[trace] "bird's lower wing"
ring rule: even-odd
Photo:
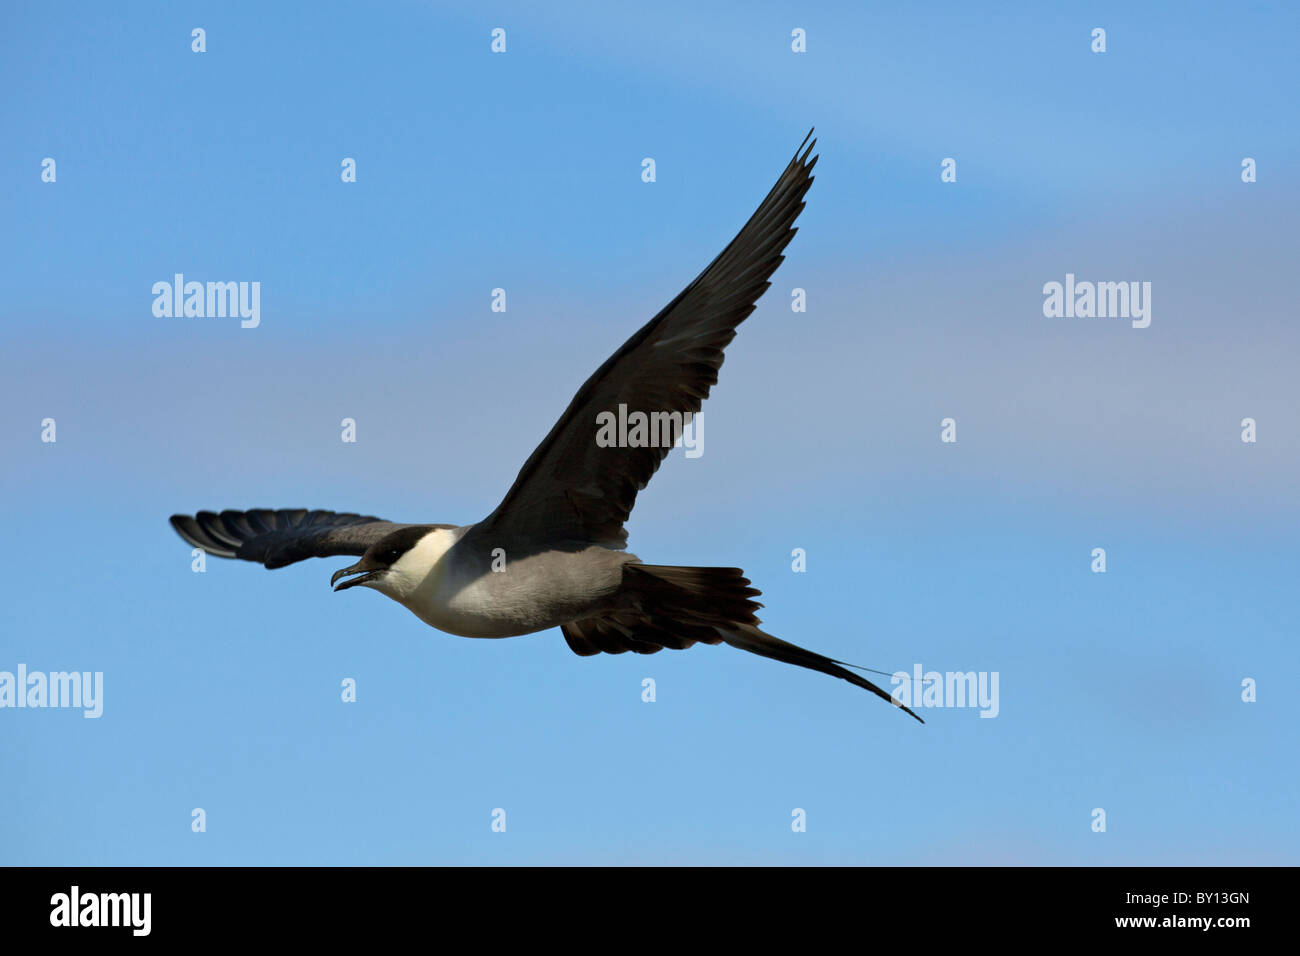
[[[169,519],[172,526],[185,541],[215,556],[258,562],[269,568],[278,568],[312,557],[364,554],[369,546],[391,532],[409,526],[353,513],[299,509],[255,509],[247,511],[226,510],[219,513],[201,511],[194,515],[174,515]]]

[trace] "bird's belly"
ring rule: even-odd
[[[503,612],[500,608],[479,601],[462,594],[445,601],[436,600],[432,595],[429,599],[413,601],[407,604],[408,609],[429,626],[453,635],[471,638],[502,638],[518,636],[556,625],[548,622],[537,623],[529,616],[522,617]]]
[[[599,612],[621,581],[621,564],[628,559],[624,554],[613,559],[601,548],[590,552],[527,558],[506,564],[500,571],[482,570],[481,565],[449,570],[432,581],[405,605],[424,622],[437,629],[460,636],[478,638],[505,638],[548,629]]]

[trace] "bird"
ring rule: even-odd
[[[432,628],[467,638],[506,638],[557,628],[577,656],[683,650],[698,644],[721,644],[842,679],[878,696],[923,722],[911,709],[846,664],[772,636],[759,628],[757,590],[740,568],[650,565],[628,550],[626,524],[639,491],[645,487],[718,380],[725,349],[771,283],[814,178],[816,140],[811,130],[761,204],[723,251],[663,309],[636,332],[589,377],[522,468],[498,506],[485,519],[469,525],[402,523],[349,512],[266,508],[171,515],[170,524],[186,542],[210,555],[255,562],[273,570],[313,557],[354,556],[360,560],[330,577],[336,593],[359,586],[372,589],[399,603]],[[601,440],[600,425],[629,409],[671,426],[656,442],[636,430]]]

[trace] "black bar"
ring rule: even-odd
[[[558,935],[615,932],[608,940],[670,940],[708,925],[731,941],[751,935],[761,940],[777,926],[807,932],[825,943],[827,931],[883,931],[901,947],[904,940],[1028,941],[1100,936],[1183,942],[1196,936],[1230,944],[1257,930],[1282,930],[1287,923],[1278,902],[1287,898],[1296,873],[1287,868],[836,868],[814,869],[631,868],[603,870],[576,868],[0,868],[0,920],[7,942],[32,937],[51,942],[70,936],[90,945],[110,937],[202,942],[291,939],[295,941],[398,940],[416,928],[445,943],[468,929],[482,942],[516,930],[540,944]],[[51,925],[71,922],[74,885],[79,903],[76,920],[118,917],[119,926]],[[148,897],[148,934],[143,933],[145,893]]]

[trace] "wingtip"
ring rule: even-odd
[[[812,166],[808,162],[809,158],[817,144],[817,139],[814,137],[815,127],[809,130],[804,140],[796,151],[795,156],[795,161],[801,165],[808,165],[809,170]],[[817,156],[812,156],[812,163],[816,162]]]
[[[194,519],[191,515],[179,514],[180,513],[169,516],[168,521],[173,530],[183,538],[189,541],[192,535],[191,529],[194,523]]]
[[[169,523],[175,532],[189,545],[200,548],[210,554],[221,557],[232,558],[236,556],[235,550],[222,544],[205,531],[203,527],[197,519],[204,512],[199,512],[198,515],[174,514],[169,517]]]

